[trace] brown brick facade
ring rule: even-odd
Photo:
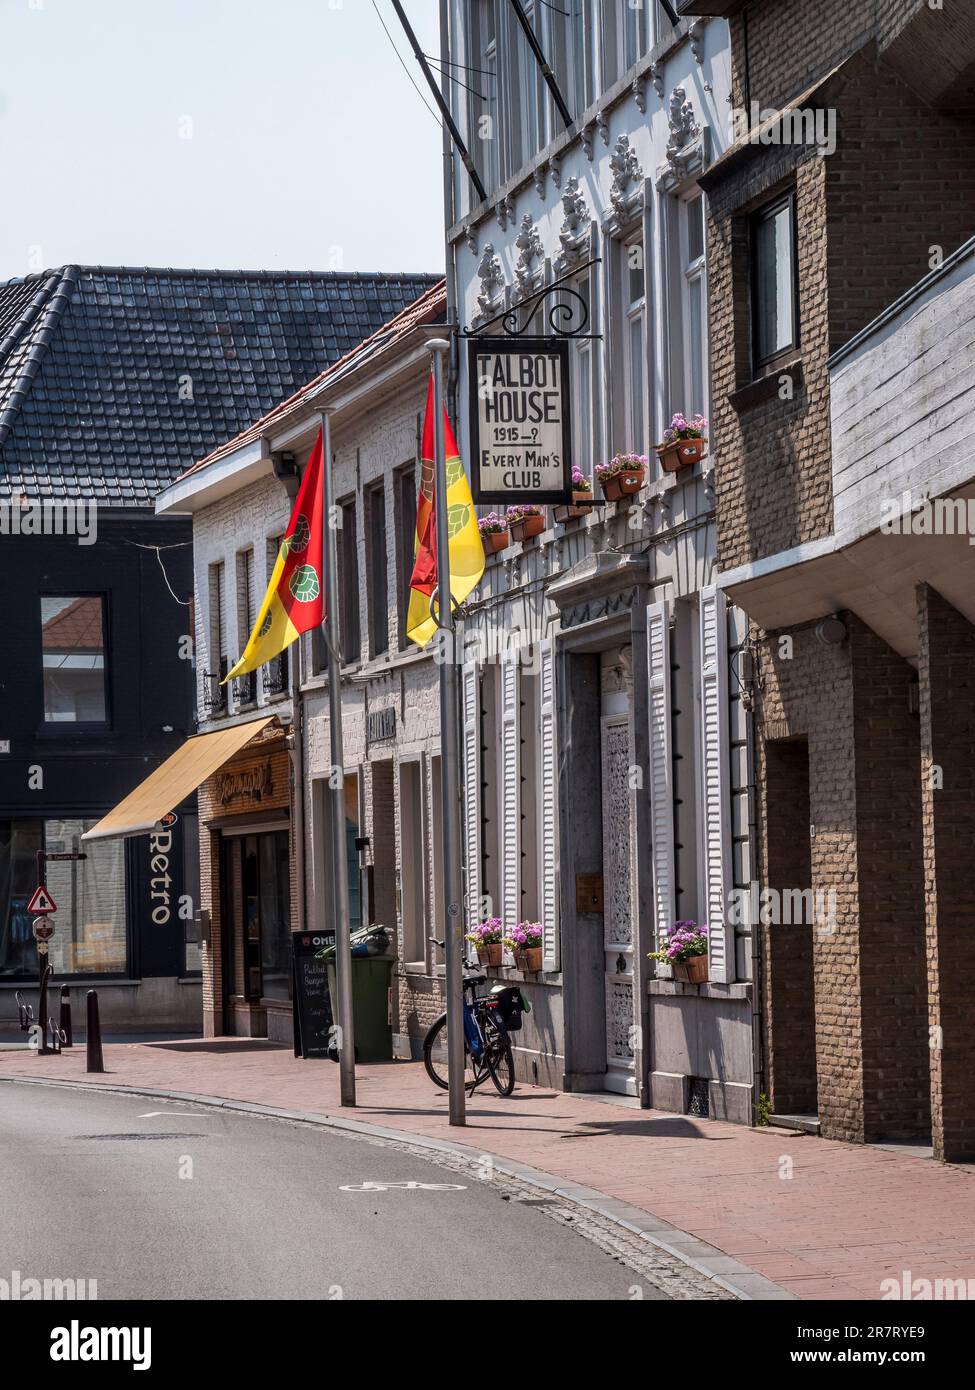
[[[921,779],[928,990],[930,1002],[931,1095],[935,1154],[949,1160],[975,1160],[975,1032],[971,1002],[975,996],[975,905],[972,862],[975,843],[975,628],[933,589],[923,584],[918,591],[921,644],[920,651]]]

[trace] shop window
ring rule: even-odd
[[[41,598],[42,653],[45,723],[100,724],[107,722],[105,615],[105,601],[102,595],[77,596],[47,595]]]
[[[0,976],[37,975],[37,955],[27,905],[37,885],[36,856],[42,845],[42,825],[40,821],[0,821]]]
[[[387,537],[384,488],[381,484],[369,489],[366,495],[367,510],[368,607],[370,655],[377,656],[387,651],[389,646],[389,615]]]
[[[0,821],[0,975],[37,977],[39,963],[26,906],[37,884],[37,852],[43,847],[49,854],[84,853],[85,859],[46,862],[46,885],[58,908],[52,920],[56,930],[49,947],[49,961],[56,975],[127,973],[125,842],[120,839],[81,843],[81,836],[96,821],[75,818],[47,821]]]
[[[760,366],[782,353],[798,346],[795,203],[792,193],[759,211],[752,219],[752,305],[754,364]]]
[[[257,890],[261,956],[262,994],[264,998],[286,1000],[291,997],[291,933],[289,836],[287,831],[255,836],[257,851]]]

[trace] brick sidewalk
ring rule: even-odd
[[[452,1140],[566,1178],[642,1209],[707,1242],[801,1298],[877,1299],[887,1278],[975,1279],[975,1171],[887,1150],[842,1144],[780,1130],[754,1129],[620,1106],[588,1098],[519,1084],[509,1101],[480,1090],[469,1103],[466,1131],[448,1127],[446,1094],[432,1086],[419,1063],[398,1062],[358,1067],[357,1110],[342,1110],[338,1103],[338,1068],[328,1061],[296,1061],[289,1049],[240,1039],[106,1046],[104,1076],[85,1077],[83,1049],[46,1059],[27,1052],[0,1052],[0,1077],[63,1079],[214,1096],[318,1114],[340,1116],[434,1138]]]

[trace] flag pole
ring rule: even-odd
[[[431,354],[434,385],[434,443],[437,562],[437,624],[444,636],[444,658],[440,664],[441,782],[444,909],[445,975],[447,1031],[449,1124],[464,1127],[466,1113],[463,998],[463,942],[464,926],[461,857],[459,721],[459,692],[455,629],[451,594],[444,419],[443,359],[450,346],[446,339],[432,339],[426,344]]]
[[[327,652],[328,674],[330,747],[330,772],[328,783],[330,801],[329,830],[324,859],[330,882],[335,931],[335,947],[338,1017],[338,1044],[341,1105],[354,1107],[356,1102],[354,1027],[352,999],[349,888],[345,827],[345,804],[340,655],[339,650],[337,531],[333,523],[334,491],[330,437],[330,411],[321,411],[320,415],[323,457],[323,498],[324,610],[322,628]]]

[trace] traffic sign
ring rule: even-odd
[[[55,929],[53,922],[47,920],[35,922],[32,926],[33,935],[38,942],[46,942],[54,935]]]
[[[46,915],[56,911],[56,905],[53,899],[49,894],[45,886],[41,883],[35,891],[27,907],[28,913],[33,914]]]

